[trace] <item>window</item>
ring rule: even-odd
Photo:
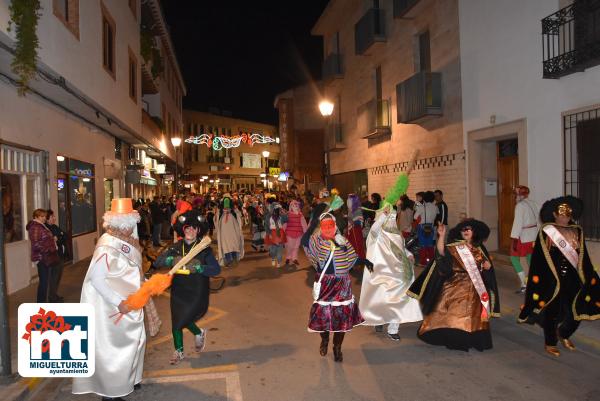
[[[132,100],[137,103],[137,61],[133,52],[129,48],[129,95]]]
[[[79,0],[53,0],[53,13],[65,26],[72,33],[79,39]]]
[[[419,66],[418,71],[424,71],[431,72],[431,65],[430,42],[430,36],[428,31],[427,31],[419,35],[418,39],[419,53]]]
[[[116,79],[115,58],[115,25],[114,21],[102,4],[102,45],[103,53],[102,57],[103,61],[103,66],[112,77]]]
[[[57,163],[59,196],[59,220],[62,224],[69,220],[71,228],[71,235],[74,237],[80,235],[91,233],[96,231],[96,215],[94,165],[73,159],[65,159],[66,160]],[[61,202],[61,190],[63,202]],[[61,225],[61,228],[66,228]]]

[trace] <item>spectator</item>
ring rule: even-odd
[[[448,208],[447,204],[443,201],[443,192],[437,188],[434,192],[435,202],[438,208],[438,214],[436,218],[436,222],[440,222],[447,227],[448,225]]]
[[[70,258],[68,256],[69,253],[66,241],[67,240],[67,236],[65,232],[61,230],[57,224],[57,219],[52,209],[48,209],[47,212],[47,216],[46,227],[51,231],[57,246],[57,250],[59,257],[59,261],[53,271],[50,283],[50,287],[49,298],[51,302],[61,302],[65,299],[57,294],[58,287],[63,273],[63,265],[65,260]]]
[[[164,220],[165,209],[163,208],[162,204],[159,200],[159,196],[155,196],[153,200],[149,205],[152,222],[152,239],[154,247],[160,247],[161,245],[160,239],[161,235],[162,227]]]
[[[60,261],[57,250],[57,246],[51,231],[46,227],[47,211],[42,209],[36,209],[33,213],[33,218],[26,226],[31,244],[31,259],[37,266],[39,280],[37,294],[37,302],[55,302],[59,300],[48,300],[48,294],[49,286],[56,266]]]
[[[438,211],[437,207],[434,203],[435,199],[435,195],[432,191],[428,191],[423,194],[423,205],[416,209],[414,217],[418,222],[417,232],[420,246],[421,246],[419,253],[419,263],[422,265],[426,265],[434,258],[434,224]]]
[[[399,200],[399,205],[397,212],[397,223],[398,227],[402,234],[404,238],[409,238],[413,228],[412,224],[414,219],[414,202],[409,199],[407,195],[403,195]]]

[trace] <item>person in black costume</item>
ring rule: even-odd
[[[183,347],[183,328],[186,328],[195,335],[195,347],[197,352],[201,352],[204,348],[206,339],[206,329],[201,329],[194,323],[204,316],[208,310],[210,289],[209,284],[209,277],[214,276],[220,273],[220,267],[210,246],[196,255],[184,268],[179,270],[174,274],[171,289],[170,303],[172,320],[172,328],[175,351],[170,361],[173,365],[178,364],[184,358]],[[209,228],[205,217],[196,210],[191,210],[178,217],[175,224],[175,229],[182,239],[171,246],[157,258],[155,265],[160,266],[172,267],[206,236]]]
[[[443,345],[450,349],[468,351],[471,347],[480,351],[493,348],[489,322],[490,318],[500,316],[500,306],[496,278],[491,260],[483,242],[488,237],[490,230],[484,222],[468,218],[452,229],[448,236],[448,244],[444,245],[445,227],[442,223],[438,224],[438,236],[435,257],[410,287],[406,294],[419,300],[424,317],[423,322],[418,331],[418,337],[425,342],[434,345]]]
[[[581,320],[593,320],[600,319],[600,279],[592,264],[586,248],[585,238],[582,227],[574,223],[582,215],[583,205],[581,200],[572,196],[565,196],[546,201],[542,207],[540,217],[543,223],[534,246],[525,294],[525,300],[518,319],[520,323],[538,324],[544,329],[545,351],[554,356],[559,356],[560,352],[557,346],[559,340],[564,347],[572,351],[576,349],[570,338],[578,328]]]

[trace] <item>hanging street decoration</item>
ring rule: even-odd
[[[211,147],[215,150],[228,149],[238,147],[243,143],[253,146],[255,144],[263,144],[272,143],[277,141],[273,138],[256,133],[248,134],[250,133],[244,133],[234,136],[220,136],[212,134],[203,134],[196,136],[191,136],[185,140],[185,142],[198,145],[205,144],[209,147]]]

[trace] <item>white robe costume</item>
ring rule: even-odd
[[[419,321],[423,319],[418,301],[406,295],[406,291],[414,281],[414,273],[413,266],[409,259],[411,253],[405,249],[403,237],[396,224],[396,213],[392,212],[387,215],[382,212],[377,216],[367,238],[367,258],[373,265],[373,274],[364,268],[359,307],[365,321],[363,324],[373,326],[389,323],[388,332],[392,334],[397,332],[399,324]]]
[[[242,259],[244,255],[244,235],[242,229],[242,212],[238,210],[235,210],[235,217],[231,214],[231,209],[224,209],[222,217],[219,210],[215,215],[214,220],[218,246],[218,264],[225,265],[225,254],[233,252],[237,252],[237,259],[238,261]]]
[[[105,397],[120,397],[125,396],[134,390],[134,385],[141,382],[142,378],[146,339],[143,310],[132,311],[123,316],[119,322],[115,324],[115,317],[109,317],[117,313],[120,302],[139,289],[141,281],[141,270],[142,256],[138,250],[126,242],[105,233],[101,237],[98,242],[82,287],[81,302],[93,305],[95,310],[96,330],[95,354],[96,358],[94,375],[87,378],[74,378],[72,390],[73,394],[95,393]]]

